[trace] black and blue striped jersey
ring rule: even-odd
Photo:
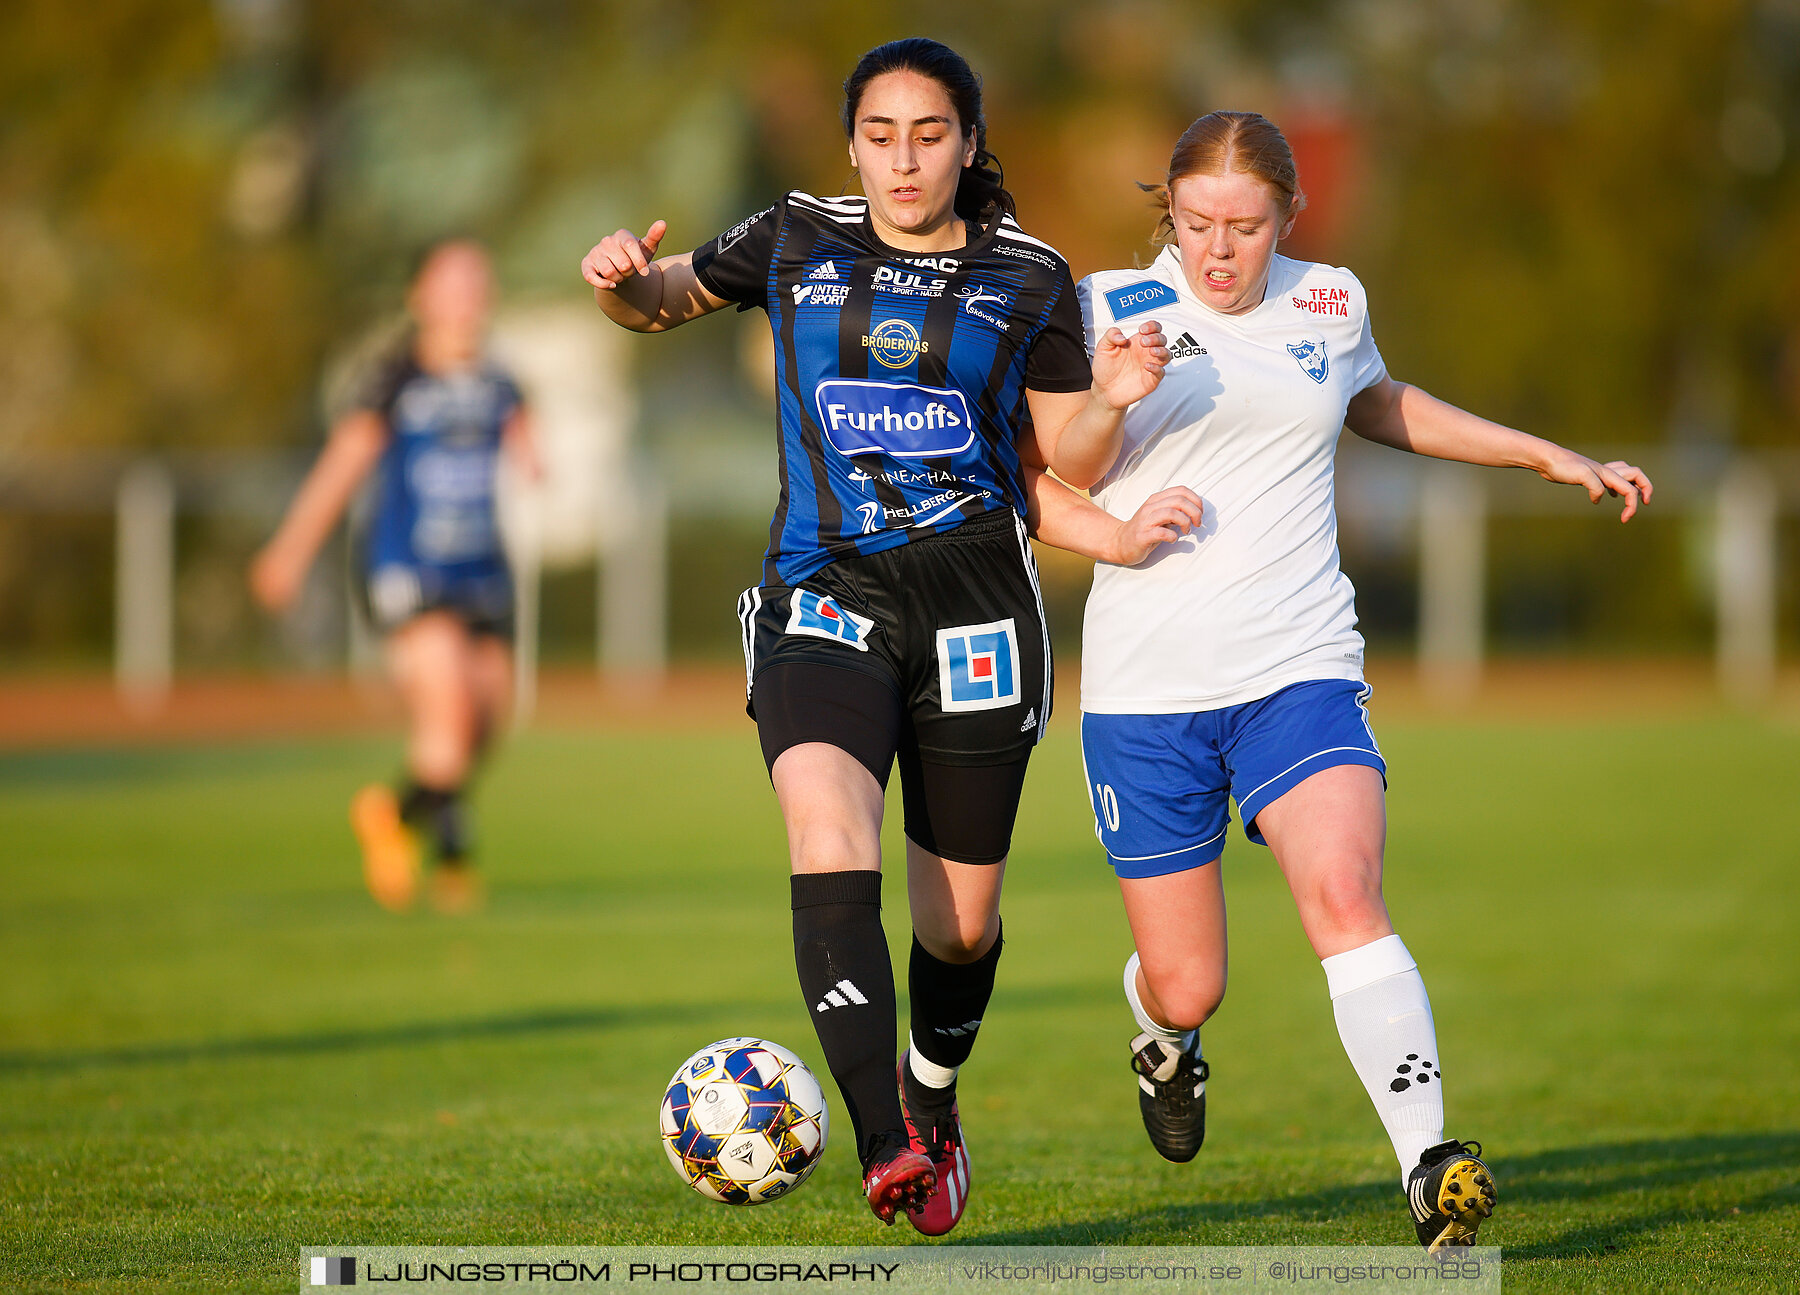
[[[378,414],[388,426],[389,439],[378,466],[371,508],[361,546],[371,570],[388,566],[445,568],[463,571],[504,571],[505,561],[497,520],[497,462],[504,426],[522,401],[513,379],[491,363],[463,372],[440,374],[424,371],[409,351],[384,367],[357,404]]]
[[[780,447],[780,492],[763,573],[764,584],[794,585],[838,558],[886,550],[1000,508],[1025,512],[1022,470],[1014,439],[1024,416],[1025,391],[1076,392],[1092,383],[1081,318],[1068,265],[1052,247],[1026,234],[1010,216],[970,230],[968,245],[947,253],[921,254],[892,248],[875,236],[863,197],[820,198],[797,191],[695,250],[692,264],[702,285],[718,297],[767,311],[774,334]]]

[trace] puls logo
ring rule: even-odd
[[[939,297],[948,285],[948,280],[943,278],[927,278],[917,272],[897,269],[887,264],[876,268],[872,283],[874,290],[902,295]]]
[[[867,636],[877,628],[872,620],[842,607],[831,596],[800,588],[793,591],[787,633],[824,639],[846,644],[861,652],[868,652]]]
[[[967,450],[975,441],[975,422],[965,395],[959,391],[901,382],[887,382],[869,379],[826,379],[815,389],[815,409],[820,429],[833,448],[847,457],[880,452],[900,458],[929,458],[953,456]]]
[[[1307,375],[1317,383],[1323,384],[1328,376],[1329,366],[1329,356],[1322,338],[1315,336],[1293,343],[1286,344],[1286,348]]]
[[[930,352],[930,342],[922,339],[913,324],[903,319],[888,319],[873,328],[870,333],[863,336],[862,343],[880,364],[891,369],[905,368],[919,355]]]
[[[940,629],[936,634],[941,708],[948,713],[1002,708],[1018,703],[1020,668],[1014,619],[1010,618],[1001,621]]]

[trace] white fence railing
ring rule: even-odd
[[[120,693],[136,709],[157,706],[175,670],[175,526],[180,513],[236,514],[271,526],[307,464],[299,455],[247,452],[179,455],[155,460],[66,462],[0,476],[0,509],[45,512],[114,510],[116,516],[115,673]],[[1580,492],[1528,476],[1398,456],[1351,452],[1339,470],[1339,506],[1347,524],[1378,522],[1380,529],[1415,528],[1419,599],[1417,656],[1427,688],[1443,700],[1465,696],[1480,682],[1487,635],[1485,617],[1490,523],[1498,519],[1579,513],[1601,520]],[[1742,453],[1699,463],[1632,450],[1659,484],[1651,515],[1678,514],[1708,529],[1717,676],[1724,693],[1746,703],[1766,695],[1775,680],[1779,644],[1780,518],[1800,511],[1800,453]],[[601,584],[595,639],[599,666],[634,688],[667,666],[668,542],[672,490],[647,459],[633,464],[630,510],[595,528]],[[521,714],[529,714],[535,695],[541,563],[530,527],[529,486],[510,510],[509,541],[517,575]]]

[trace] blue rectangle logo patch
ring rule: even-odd
[[[1165,305],[1174,305],[1177,299],[1175,293],[1165,284],[1153,280],[1140,282],[1110,291],[1105,294],[1115,320],[1126,318]]]
[[[844,456],[882,452],[899,458],[948,457],[969,449],[975,441],[975,423],[967,400],[961,392],[912,384],[859,379],[829,379],[819,383],[814,396],[819,425],[830,445]]]
[[[939,666],[940,706],[946,712],[964,712],[1001,708],[1019,703],[1020,664],[1014,620],[1010,618],[1002,621],[940,629],[935,636]]]

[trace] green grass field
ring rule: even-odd
[[[912,1243],[910,1229],[882,1230],[858,1201],[854,1159],[841,1132],[814,1179],[792,1198],[752,1211],[713,1206],[680,1185],[654,1133],[662,1085],[688,1051],[722,1034],[767,1034],[823,1068],[793,977],[780,827],[747,723],[679,736],[533,732],[503,753],[479,800],[493,902],[476,918],[389,917],[361,893],[342,811],[357,782],[391,771],[395,745],[368,739],[0,756],[0,1285],[27,1290],[294,1289],[302,1245]],[[1482,1241],[1504,1246],[1509,1289],[1795,1289],[1800,1270],[1800,729],[1753,716],[1577,724],[1381,723],[1393,779],[1388,896],[1434,996],[1453,1134],[1485,1141],[1503,1200]],[[1208,1145],[1192,1166],[1164,1165],[1144,1140],[1124,1056],[1131,1025],[1116,985],[1127,931],[1086,817],[1072,716],[1064,715],[1034,768],[1007,887],[1008,947],[994,1004],[962,1088],[978,1183],[956,1242],[994,1244],[1408,1244],[1411,1238],[1386,1140],[1337,1042],[1324,985],[1269,856],[1236,838],[1225,857],[1232,909],[1233,987],[1206,1040],[1213,1067]],[[889,879],[889,938],[905,949],[904,887]]]

